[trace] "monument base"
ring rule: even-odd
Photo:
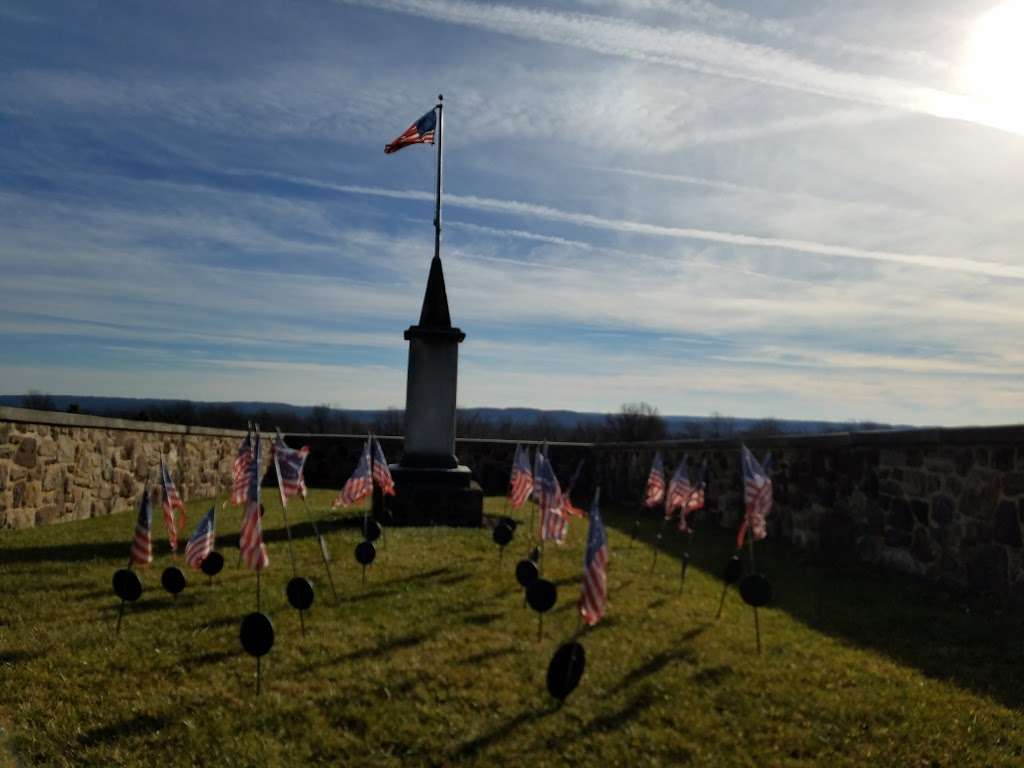
[[[394,464],[390,468],[397,495],[384,497],[382,515],[375,509],[375,513],[384,525],[413,526],[443,525],[465,527],[481,527],[483,515],[483,492],[479,484],[472,480],[470,469],[460,464],[452,469],[424,468],[412,468]]]

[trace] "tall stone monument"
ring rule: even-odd
[[[484,495],[479,485],[472,480],[470,470],[459,463],[455,453],[458,346],[466,337],[459,328],[452,326],[440,256],[436,254],[432,260],[419,322],[405,330],[404,337],[409,343],[404,451],[400,461],[390,467],[396,488],[396,496],[383,498],[385,521],[401,525],[442,525],[481,526]]]

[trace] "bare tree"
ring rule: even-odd
[[[715,439],[732,437],[735,433],[735,420],[731,417],[726,416],[715,410],[710,416],[706,424],[706,433],[707,437]]]
[[[21,407],[32,410],[51,411],[58,410],[54,401],[50,395],[36,390],[31,390],[22,396]]]
[[[624,404],[618,414],[606,416],[603,433],[606,440],[621,442],[633,442],[659,440],[665,439],[667,435],[667,428],[665,420],[659,413],[657,408],[645,402]]]

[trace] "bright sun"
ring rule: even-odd
[[[1024,124],[1024,0],[1010,0],[989,10],[976,22],[969,39],[965,74],[970,91],[975,97],[985,101],[993,112],[1006,122]]]

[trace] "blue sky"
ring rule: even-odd
[[[401,332],[417,318],[432,249],[433,148],[418,145],[386,157],[382,148],[445,93],[445,231],[442,249],[453,319],[468,334],[461,350],[459,404],[607,410],[643,399],[666,413],[878,420],[927,424],[1022,422],[1024,301],[1024,90],[1019,81],[1022,3],[918,1],[712,3],[705,0],[564,0],[513,5],[454,0],[249,2],[3,3],[0,14],[0,391],[283,401],[357,408],[404,406],[406,346]]]

